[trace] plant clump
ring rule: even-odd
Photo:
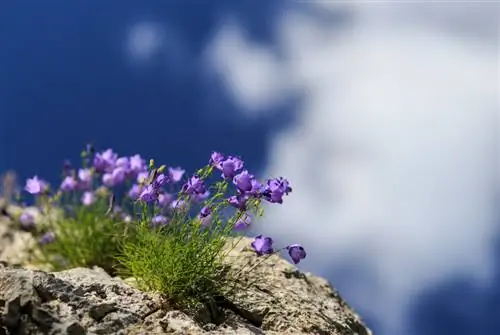
[[[63,166],[62,181],[57,189],[52,189],[48,182],[37,176],[27,179],[24,190],[34,196],[37,206],[44,215],[56,210],[62,211],[62,215],[53,215],[43,224],[37,224],[33,215],[26,210],[18,218],[20,228],[32,232],[38,240],[41,253],[40,261],[56,270],[78,267],[100,266],[110,274],[133,277],[142,289],[159,293],[171,301],[185,306],[210,301],[215,297],[229,293],[229,289],[237,278],[229,276],[224,260],[228,252],[227,243],[229,238],[242,236],[251,224],[253,218],[263,215],[262,203],[283,204],[283,197],[293,192],[288,180],[282,177],[270,179],[263,183],[246,169],[241,158],[213,152],[206,166],[187,177],[184,169],[177,167],[156,166],[152,159],[147,163],[140,155],[120,156],[111,149],[96,153],[90,144],[82,153],[82,165],[74,168],[68,161]],[[250,245],[258,258],[286,249],[295,265],[307,256],[304,248],[296,243],[277,250],[273,246],[273,238],[258,234]]]

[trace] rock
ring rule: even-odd
[[[196,317],[170,307],[157,296],[140,291],[121,279],[111,277],[101,268],[76,268],[65,271],[52,273],[18,267],[0,266],[0,334],[206,334],[237,335],[252,334],[296,334],[371,335],[370,331],[330,285],[323,279],[308,273],[301,273],[293,265],[276,255],[263,262],[244,246],[250,242],[245,237],[238,247],[231,249],[229,261],[232,265],[231,274],[236,275],[242,268],[245,280],[237,284],[233,295],[219,299],[216,306],[224,315],[220,322],[198,323]],[[252,281],[254,285],[246,285]],[[252,268],[251,273],[245,273]]]

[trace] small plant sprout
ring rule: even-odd
[[[82,152],[82,165],[75,168],[68,160],[64,164],[62,179],[57,190],[52,190],[46,181],[36,176],[27,180],[24,190],[34,196],[37,204],[44,214],[54,211],[63,211],[57,215],[51,215],[48,224],[38,225],[27,212],[20,216],[20,225],[36,235],[43,256],[39,261],[49,264],[56,270],[72,267],[85,267],[100,266],[112,275],[134,277],[140,288],[159,293],[171,301],[185,307],[212,301],[216,296],[227,293],[235,278],[227,276],[227,239],[240,237],[252,223],[252,217],[263,215],[262,202],[282,204],[284,196],[292,192],[288,180],[282,177],[270,179],[263,183],[247,170],[241,158],[213,152],[206,166],[189,175],[180,167],[156,166],[154,159],[148,162],[139,155],[120,156],[110,148],[98,153],[89,144]],[[285,249],[295,265],[307,256],[304,248],[298,244],[292,244],[280,250],[274,250],[272,238],[259,235],[250,243],[257,257],[270,255]]]

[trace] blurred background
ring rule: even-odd
[[[23,179],[36,174],[58,184],[63,159],[77,160],[82,147],[91,140],[99,149],[113,148],[124,156],[138,153],[169,165],[180,165],[192,172],[206,163],[212,150],[241,156],[252,171],[263,177],[283,175],[290,179],[295,192],[280,206],[269,207],[266,218],[253,229],[274,236],[280,244],[302,242],[310,254],[300,268],[326,277],[379,335],[495,334],[500,326],[500,281],[499,140],[499,3],[492,2],[218,0],[108,1],[18,0],[0,2],[0,173],[12,168]]]

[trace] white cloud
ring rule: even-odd
[[[276,136],[271,144],[269,165],[265,175],[285,175],[293,182],[294,192],[282,206],[269,206],[262,230],[288,242],[303,242],[311,254],[304,266],[308,269],[325,274],[325,268],[333,269],[333,283],[342,287],[349,301],[377,318],[383,325],[385,334],[403,334],[405,312],[411,301],[427,288],[455,275],[464,274],[483,281],[491,272],[491,248],[496,230],[493,197],[496,190],[498,99],[498,49],[494,39],[465,36],[450,25],[445,29],[440,24],[465,21],[442,7],[428,8],[410,17],[411,7],[353,6],[355,17],[353,25],[345,29],[322,25],[316,19],[291,11],[284,14],[276,26],[280,33],[280,47],[286,52],[283,59],[276,58],[271,51],[240,38],[240,31],[231,26],[212,44],[211,59],[217,66],[225,65],[220,72],[232,86],[235,97],[245,105],[262,106],[262,101],[276,103],[282,91],[258,91],[259,78],[266,78],[271,72],[273,82],[300,88],[305,95],[299,121],[295,126]],[[359,277],[343,282],[336,281],[335,270],[347,267]],[[482,7],[475,14],[490,18],[492,7]],[[491,22],[477,31],[495,31],[496,20]],[[409,20],[392,19],[394,13]],[[223,48],[227,43],[239,48]],[[470,21],[463,24],[478,26]]]
[[[260,117],[263,110],[274,105],[286,96],[291,88],[278,59],[272,52],[265,47],[251,42],[235,22],[230,21],[221,28],[213,42],[206,51],[205,58],[209,66],[208,70],[217,75],[221,75],[225,85],[233,97],[235,102],[245,114],[244,115],[251,118]]]
[[[128,31],[126,41],[128,54],[135,60],[140,61],[148,60],[156,54],[163,47],[164,41],[164,31],[160,24],[149,22],[140,22],[131,26]]]

